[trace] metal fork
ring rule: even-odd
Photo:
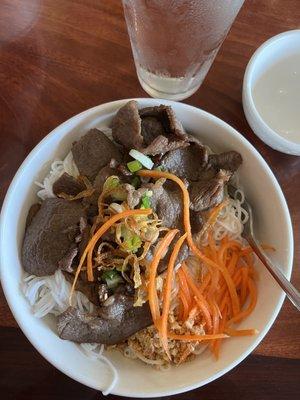
[[[255,253],[268,270],[273,277],[286,294],[289,299],[300,312],[300,294],[298,290],[288,281],[279,268],[276,266],[266,257],[255,238],[253,230],[253,215],[252,208],[248,201],[245,199],[243,203],[243,208],[247,211],[249,216],[248,221],[244,225],[244,229],[242,235],[247,241]],[[237,189],[233,185],[228,185],[228,192],[230,197],[234,198],[234,195]]]

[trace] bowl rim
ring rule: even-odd
[[[269,48],[276,45],[281,42],[289,39],[298,36],[300,41],[300,29],[294,29],[279,34],[272,37],[266,41],[259,47],[256,50],[248,62],[245,72],[243,82],[243,99],[242,99],[244,111],[248,122],[251,126],[256,135],[270,146],[277,149],[277,150],[285,152],[285,148],[289,154],[300,155],[300,144],[289,140],[280,135],[267,124],[261,116],[257,109],[252,95],[254,70],[259,59],[264,57],[264,52]],[[252,123],[253,121],[262,126],[262,128],[266,133],[266,135],[261,134],[260,131],[256,132],[257,130],[252,127]]]
[[[148,103],[154,105],[165,104],[191,110],[199,114],[206,118],[217,125],[222,126],[232,134],[236,136],[250,152],[254,152],[255,156],[261,161],[272,183],[275,187],[286,222],[288,231],[289,241],[289,246],[288,251],[290,256],[285,276],[290,279],[292,271],[294,245],[292,225],[288,207],[284,195],[276,178],[267,163],[251,143],[236,130],[224,121],[217,117],[199,108],[183,103],[161,99],[143,98],[129,98],[101,104],[84,111],[72,117],[55,128],[38,143],[31,151],[20,166],[15,175],[9,187],[4,200],[0,217],[0,274],[1,282],[6,299],[13,315],[22,331],[30,342],[45,359],[64,374],[73,379],[93,389],[100,390],[91,381],[87,382],[76,370],[66,369],[57,362],[39,341],[37,341],[29,327],[19,319],[18,314],[20,314],[15,305],[13,295],[6,284],[4,277],[4,224],[3,222],[6,218],[7,209],[11,200],[14,196],[14,191],[18,180],[26,166],[52,136],[56,135],[66,125],[77,120],[78,124],[86,117],[99,111],[106,109],[106,115],[109,115],[111,109],[123,105],[130,100],[134,100]],[[203,386],[217,379],[235,367],[249,355],[258,345],[263,339],[273,324],[282,306],[285,296],[284,292],[281,292],[276,306],[273,311],[272,315],[263,330],[262,329],[251,345],[237,358],[227,366],[199,383],[188,384],[179,388],[160,391],[158,390],[152,393],[133,393],[129,390],[112,390],[111,394],[136,398],[142,398],[161,397],[183,393]]]

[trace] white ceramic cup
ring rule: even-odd
[[[286,139],[269,126],[258,111],[253,96],[253,89],[258,79],[274,64],[294,54],[300,54],[300,30],[292,30],[280,34],[271,38],[258,48],[251,58],[247,66],[243,83],[243,106],[246,118],[252,129],[259,138],[272,148],[281,152],[294,155],[300,155],[300,144],[294,142]],[[299,113],[300,111],[300,91],[299,93]],[[299,127],[299,135],[300,133],[300,125]]]

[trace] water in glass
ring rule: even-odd
[[[124,11],[138,77],[141,84],[145,91],[153,97],[158,97],[177,100],[181,100],[188,97],[196,91],[203,81],[219,49],[244,1],[245,0],[123,0]]]

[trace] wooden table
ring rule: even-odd
[[[33,147],[50,131],[62,122],[85,109],[109,101],[123,98],[146,97],[137,80],[120,1],[115,0],[0,0],[0,128],[1,148],[0,157],[1,201],[11,180],[20,164]],[[242,79],[248,60],[258,46],[268,38],[283,31],[300,28],[300,0],[247,0],[221,49],[201,89],[185,102],[214,113],[240,131],[259,151],[273,170],[285,194],[292,217],[296,244],[294,269],[292,281],[300,288],[300,250],[298,245],[300,238],[300,157],[290,156],[274,151],[259,140],[250,129],[245,119],[241,102]],[[300,315],[286,300],[277,320],[267,336],[256,350],[240,366],[210,385],[177,397],[181,399],[272,399],[289,400],[297,398],[300,390]],[[92,399],[102,397],[99,393],[69,379],[44,360],[26,339],[13,318],[2,294],[0,305],[1,310],[0,323],[0,389],[1,397],[7,399]]]

